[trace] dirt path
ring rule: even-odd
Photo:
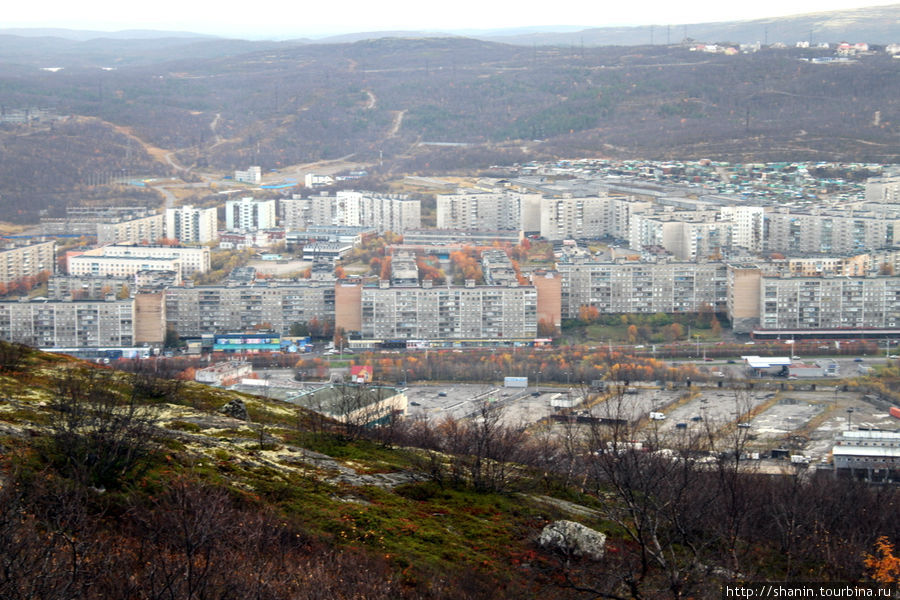
[[[402,124],[403,119],[405,114],[408,111],[404,109],[400,111],[393,111],[394,116],[392,126],[390,130],[387,135],[388,138],[396,136]]]
[[[364,90],[368,97],[368,100],[365,106],[365,109],[370,110],[375,108],[377,104],[377,97],[369,90]]]

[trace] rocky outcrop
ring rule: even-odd
[[[237,398],[230,401],[221,408],[219,412],[220,412],[230,417],[244,421],[249,420],[247,409],[242,399]]]
[[[543,547],[554,550],[570,556],[583,557],[597,561],[602,559],[605,553],[606,535],[576,522],[565,520],[560,520],[547,525],[542,532],[538,543]]]

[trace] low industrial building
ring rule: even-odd
[[[195,381],[202,383],[217,386],[227,386],[239,382],[242,378],[247,377],[252,374],[252,366],[250,363],[234,361],[229,361],[222,363],[218,363],[197,371],[195,374]]]
[[[836,441],[832,451],[834,471],[836,475],[844,475],[879,482],[900,482],[900,431],[856,430],[854,431],[844,431]]]
[[[392,418],[405,416],[408,408],[408,400],[404,391],[394,387],[359,384],[332,384],[309,391],[303,391],[287,400],[293,403],[336,420],[342,423],[370,427],[387,423]]]

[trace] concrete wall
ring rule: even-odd
[[[362,289],[360,284],[349,284],[337,283],[335,289],[335,329],[342,328],[346,331],[360,331],[362,328],[361,311],[361,295]]]

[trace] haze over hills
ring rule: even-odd
[[[652,26],[588,28],[580,31],[566,32],[548,31],[523,34],[506,34],[502,32],[471,36],[494,41],[523,45],[586,45],[591,46],[661,44],[678,43],[687,38],[699,41],[741,43],[772,43],[779,42],[791,45],[799,41],[823,42],[862,41],[872,44],[886,44],[900,40],[900,4],[848,10],[832,11],[783,17],[740,21],[670,25],[663,23]]]
[[[287,44],[310,43],[344,43],[388,37],[414,38],[451,36],[466,37],[519,45],[583,45],[590,46],[663,44],[678,43],[687,38],[700,41],[742,43],[793,43],[798,41],[829,42],[863,40],[871,44],[884,44],[899,41],[900,4],[894,4],[761,19],[683,24],[658,23],[654,25],[591,27],[561,24],[489,29],[454,29],[362,31],[335,35],[293,37],[282,41]],[[100,39],[113,40],[149,40],[179,38],[183,40],[244,39],[266,44],[266,36],[249,31],[243,36],[217,36],[186,31],[126,30],[112,32],[53,28],[0,28],[0,36],[9,35],[32,38],[58,38],[81,42]]]

